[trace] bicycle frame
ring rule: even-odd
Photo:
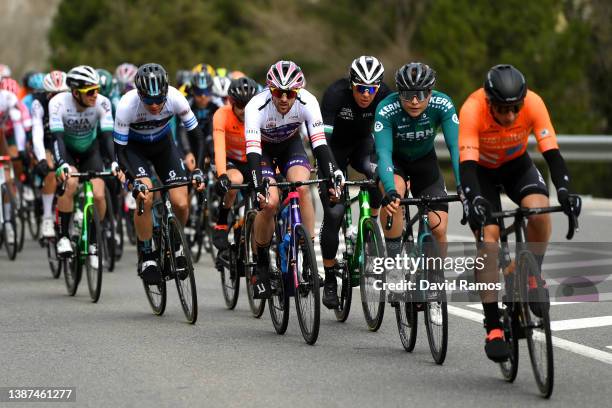
[[[79,244],[79,262],[83,262],[84,258],[89,254],[89,244],[88,246],[89,238],[88,224],[89,218],[89,209],[94,203],[93,185],[90,180],[85,180],[83,184],[84,196],[84,204],[82,205],[83,217],[78,246]],[[77,209],[78,205],[76,200],[74,200],[74,208]]]
[[[285,235],[290,235],[288,256],[285,261],[287,265],[286,271],[283,275],[283,283],[288,290],[288,295],[292,297],[299,285],[297,273],[297,238],[295,234],[295,230],[297,226],[302,224],[299,202],[299,193],[292,187],[286,200],[284,201],[280,211],[282,223],[279,238],[283,243]]]
[[[363,233],[363,225],[366,219],[371,218],[372,214],[370,204],[369,192],[365,186],[360,186],[360,190],[357,197],[347,200],[344,207],[346,207],[344,216],[345,228],[348,229],[352,224],[352,215],[351,204],[357,200],[359,203],[359,216],[357,236],[354,245],[352,254],[349,253],[349,259],[346,260],[350,271],[351,279],[351,287],[359,286],[360,282],[360,266],[363,261],[363,244],[364,240]],[[345,185],[345,196],[349,197],[348,186]]]

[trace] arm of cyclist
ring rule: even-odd
[[[375,145],[378,160],[377,173],[384,187],[385,194],[381,203],[388,215],[393,215],[399,208],[399,201],[400,197],[395,188],[392,157],[393,151],[393,128],[391,123],[383,112],[377,110],[375,117],[374,131]]]

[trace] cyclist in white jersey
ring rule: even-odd
[[[157,284],[161,276],[152,245],[152,219],[151,212],[153,197],[151,193],[138,193],[140,183],[152,188],[149,161],[160,179],[165,185],[188,180],[184,162],[178,148],[173,140],[170,122],[174,115],[179,115],[190,139],[198,143],[197,151],[201,151],[199,146],[203,141],[203,135],[197,120],[186,99],[178,90],[168,84],[167,72],[160,64],[150,63],[139,67],[135,80],[136,88],[126,93],[121,99],[117,108],[114,131],[115,148],[120,165],[125,169],[129,179],[134,181],[133,195],[139,200],[144,200],[144,213],[139,216],[136,212],[134,221],[138,238],[138,250],[142,261],[140,275],[147,284]],[[189,214],[187,186],[169,190],[169,196],[178,219],[185,225]],[[177,269],[183,268],[186,263],[183,252],[177,255]],[[202,174],[199,169],[194,169],[193,176]],[[201,184],[196,187],[201,190],[205,187]]]
[[[303,88],[305,84],[304,76],[300,68],[293,61],[279,61],[271,66],[267,74],[267,89],[252,98],[245,108],[245,126],[247,159],[251,173],[251,181],[258,193],[262,193],[261,182],[262,176],[273,180],[277,166],[288,181],[304,181],[310,179],[310,165],[299,134],[300,126],[305,123],[314,154],[325,178],[340,177],[343,182],[342,172],[334,168],[330,150],[327,145],[323,127],[323,121],[318,102],[312,94]],[[255,287],[255,296],[259,298],[269,297],[270,291],[268,269],[268,250],[274,227],[274,216],[278,209],[279,191],[273,187],[269,191],[269,200],[266,204],[263,194],[258,194],[260,206],[254,225],[254,232],[258,263]],[[314,211],[309,188],[305,186],[298,188],[303,223],[313,238],[314,234]]]
[[[57,204],[60,221],[60,238],[57,244],[58,255],[66,256],[72,253],[72,246],[68,237],[68,228],[73,209],[73,198],[78,186],[78,179],[70,178],[70,172],[83,171],[102,171],[104,167],[101,156],[99,143],[106,143],[106,152],[112,152],[112,131],[113,121],[110,100],[99,94],[99,74],[90,66],[77,66],[69,71],[65,80],[71,91],[57,94],[49,102],[49,128],[55,138],[54,147],[54,154],[57,167],[56,174],[65,185],[64,195],[58,197]],[[104,183],[102,179],[92,179],[95,206],[101,219],[105,219],[106,207]],[[118,165],[115,161],[111,167],[115,173],[118,169]],[[98,121],[102,132],[100,136],[97,135]]]

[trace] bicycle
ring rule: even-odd
[[[23,225],[20,221],[18,215],[19,211],[17,205],[17,199],[13,190],[15,185],[14,172],[12,163],[16,159],[8,156],[0,156],[0,192],[2,204],[2,208],[0,212],[0,221],[2,228],[2,232],[0,235],[0,246],[4,245],[7,255],[10,260],[15,260],[19,249],[21,239],[19,233],[20,229],[23,233]],[[9,179],[6,178],[6,172],[9,172]],[[9,204],[7,207],[5,204]]]
[[[412,352],[415,346],[418,329],[418,312],[423,311],[426,330],[430,351],[435,362],[440,365],[444,362],[447,350],[448,340],[448,319],[446,291],[442,289],[420,289],[420,284],[422,280],[432,283],[444,283],[444,272],[439,262],[428,262],[429,259],[440,259],[439,245],[432,233],[430,222],[429,213],[435,211],[430,209],[432,204],[460,201],[458,194],[438,197],[405,198],[400,200],[400,205],[404,207],[407,222],[402,237],[402,247],[400,255],[402,259],[412,258],[416,260],[420,258],[426,260],[418,270],[404,274],[403,279],[407,284],[405,290],[395,299],[390,302],[395,309],[397,328],[402,345],[406,351]],[[417,206],[417,214],[411,218],[409,209],[409,205]],[[418,222],[418,235],[415,243],[413,225]],[[390,230],[392,223],[392,215],[387,220],[386,228]],[[410,287],[419,289],[409,291]]]
[[[289,313],[289,298],[294,296],[298,320],[302,335],[307,344],[313,345],[318,338],[320,319],[320,284],[313,243],[309,233],[303,225],[300,212],[298,187],[327,182],[324,178],[298,182],[278,182],[274,184],[265,183],[266,193],[268,187],[276,186],[280,189],[288,190],[287,198],[282,202],[278,215],[274,234],[270,248],[274,255],[275,262],[270,262],[270,274],[271,296],[268,300],[269,309],[274,328],[277,334],[285,334],[288,325]]]
[[[153,188],[148,188],[141,183],[141,192],[161,192],[161,200],[157,200],[153,205],[153,242],[161,272],[159,283],[150,285],[143,281],[145,292],[150,305],[154,313],[161,316],[165,311],[167,296],[166,281],[174,279],[183,311],[188,323],[195,324],[198,314],[198,307],[194,271],[190,250],[183,232],[183,227],[174,214],[169,196],[169,189],[192,185],[190,180],[185,182],[175,183]],[[138,204],[138,217],[144,213],[144,201],[140,200]],[[183,257],[185,261],[184,267],[177,266],[177,255]],[[139,252],[138,269],[141,270],[142,258]]]
[[[498,267],[504,273],[505,293],[503,297],[501,314],[505,340],[511,350],[510,357],[507,361],[499,363],[502,375],[506,381],[513,382],[517,376],[519,359],[519,339],[524,338],[527,342],[531,364],[537,386],[542,397],[548,398],[552,395],[554,380],[553,348],[548,307],[540,307],[540,318],[531,311],[529,304],[533,300],[528,293],[530,278],[535,278],[536,283],[535,294],[542,294],[545,282],[541,278],[537,261],[525,242],[526,234],[526,218],[532,215],[543,214],[563,211],[561,205],[541,208],[530,208],[520,207],[516,209],[491,213],[491,217],[499,220],[501,245],[499,250]],[[571,240],[578,229],[577,214],[579,210],[568,215],[568,229],[566,239]],[[511,259],[508,238],[513,232],[515,236],[516,245],[515,262]],[[503,218],[514,218],[513,224],[505,228]],[[484,225],[480,228],[479,243],[484,241]],[[538,295],[537,302],[548,302],[548,298]],[[576,195],[577,204],[575,208],[580,208],[580,197]],[[537,344],[542,344],[541,351],[536,348]]]
[[[346,181],[344,185],[345,206],[342,230],[345,246],[339,266],[337,277],[340,281],[339,307],[334,312],[337,320],[343,322],[347,320],[351,308],[353,287],[360,286],[362,305],[365,319],[369,330],[376,331],[380,328],[383,320],[385,301],[385,291],[374,290],[373,280],[380,280],[381,276],[372,272],[372,259],[385,257],[385,251],[380,230],[376,222],[371,216],[368,186],[377,183],[373,180],[365,180],[363,181]],[[359,202],[359,220],[355,231],[352,214],[351,206],[355,201]],[[349,186],[360,186],[359,194],[351,198],[349,192]]]
[[[110,172],[86,171],[88,172],[79,172],[69,173],[69,177],[76,177],[82,183],[82,196],[75,193],[73,217],[73,227],[71,237],[73,248],[73,255],[62,258],[62,263],[67,290],[70,296],[75,296],[82,276],[82,269],[85,264],[89,292],[91,298],[94,303],[98,302],[101,293],[103,266],[103,261],[105,254],[104,235],[99,213],[94,203],[93,186],[91,180],[95,178],[105,178],[116,177]]]

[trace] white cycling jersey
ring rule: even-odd
[[[37,160],[40,161],[46,158],[45,152],[44,141],[44,108],[41,104],[38,99],[33,99],[31,106],[30,111],[32,122],[32,134],[33,150]]]
[[[112,110],[110,100],[102,95],[97,95],[96,102],[93,107],[88,107],[84,109],[79,105],[70,92],[63,92],[54,96],[49,102],[49,124],[51,133],[64,132],[64,142],[70,150],[81,153],[87,151],[91,146],[97,136],[97,128],[99,122],[102,132],[113,131],[113,125]]]
[[[22,114],[18,106],[19,101],[16,95],[9,91],[5,90],[0,90],[0,128],[3,128],[5,122],[10,120],[12,122],[14,135],[19,151],[24,150],[26,138],[24,126],[22,122]]]
[[[187,131],[193,130],[199,124],[186,98],[175,88],[169,85],[166,102],[158,115],[153,115],[146,109],[135,88],[124,95],[117,106],[114,131],[114,142],[123,145],[127,145],[129,140],[144,143],[154,143],[166,137],[171,128],[169,123],[174,116],[178,115]]]
[[[306,126],[313,150],[318,146],[326,144],[322,117],[318,102],[314,95],[304,89],[300,90],[297,98],[290,110],[284,115],[280,114],[272,102],[272,97],[268,88],[252,98],[245,109],[246,154],[255,153],[262,154],[261,141],[268,143],[280,143],[294,136],[299,137],[299,129],[303,122]]]

